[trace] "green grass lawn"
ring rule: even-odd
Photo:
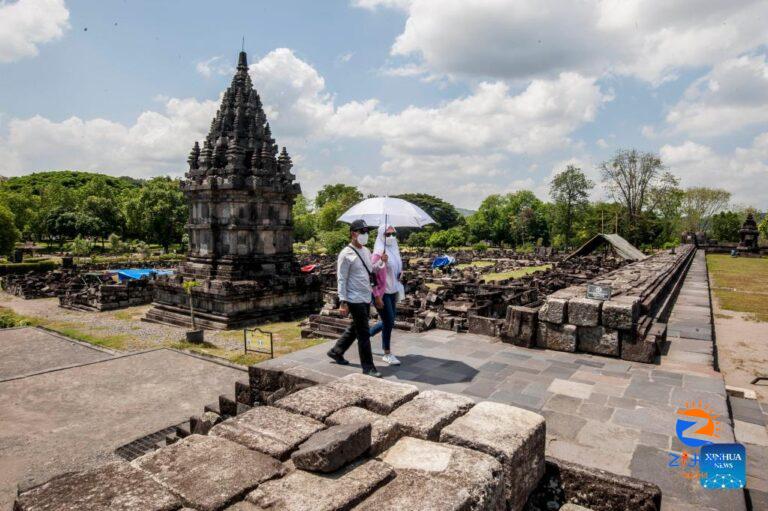
[[[757,321],[768,321],[768,258],[739,257],[735,258],[725,254],[708,254],[707,259],[708,268],[711,278],[712,291],[719,300],[722,308],[734,311],[748,313]]]
[[[490,273],[482,277],[485,282],[493,282],[506,279],[515,278],[519,278],[539,271],[551,269],[552,264],[546,264],[544,265],[525,267],[508,272]]]
[[[477,260],[479,261],[474,261],[470,263],[457,264],[454,268],[461,270],[470,267],[475,267],[480,268],[485,267],[492,266],[496,263],[492,261]]]

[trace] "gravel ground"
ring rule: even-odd
[[[35,318],[42,321],[42,326],[47,326],[57,330],[72,328],[84,333],[101,337],[116,336],[124,336],[126,350],[133,351],[164,346],[184,340],[186,328],[157,324],[141,321],[141,319],[149,309],[149,305],[133,307],[107,312],[90,312],[69,310],[59,307],[57,298],[25,300],[0,291],[0,306],[9,308],[21,315]],[[221,349],[242,351],[242,331],[206,331],[206,341]]]

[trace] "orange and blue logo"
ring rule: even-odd
[[[710,406],[705,404],[700,400],[697,402],[687,402],[684,407],[679,409],[677,413],[678,417],[676,423],[676,434],[679,440],[685,445],[691,447],[699,447],[711,444],[720,438],[721,425],[718,420],[719,416],[714,412]]]
[[[702,487],[709,489],[730,489],[743,488],[746,480],[746,453],[742,445],[736,444],[717,443],[721,436],[721,423],[719,417],[710,406],[700,401],[685,402],[685,407],[678,409],[675,428],[677,437],[683,445],[691,448],[690,452],[684,448],[681,453],[669,452],[670,459],[668,466],[679,470],[681,476],[687,479],[698,479]]]

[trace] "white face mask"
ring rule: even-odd
[[[387,246],[391,246],[395,244],[396,239],[393,235],[392,237],[386,237],[385,239],[385,243]]]
[[[368,241],[369,236],[368,233],[359,233],[357,237],[357,242],[362,245],[366,245]]]

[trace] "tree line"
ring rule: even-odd
[[[187,214],[187,207],[177,179],[162,177],[144,180],[73,171],[60,171],[39,173],[1,180],[0,188],[0,250],[8,254],[17,240],[58,243],[62,247],[66,241],[85,239],[99,241],[103,244],[111,236],[112,249],[117,246],[116,239],[158,244],[167,251],[171,245],[182,242]]]
[[[490,195],[483,200],[477,211],[463,214],[450,203],[429,194],[409,193],[396,196],[418,205],[435,219],[436,223],[421,229],[399,229],[402,244],[438,248],[504,246],[526,250],[536,246],[552,246],[565,249],[573,248],[598,233],[616,232],[640,248],[676,245],[683,231],[702,232],[719,241],[738,242],[738,231],[750,208],[732,208],[730,193],[721,189],[705,187],[682,188],[678,179],[654,153],[625,149],[599,165],[601,184],[606,192],[605,200],[590,200],[598,184],[588,178],[581,168],[569,164],[549,182],[549,200],[542,200],[529,190]],[[151,243],[161,245],[167,252],[172,245],[183,244],[188,210],[178,180],[165,177],[144,180],[73,171],[39,173],[0,180],[0,253],[8,254],[18,240],[45,241],[61,245],[74,240],[74,248],[88,240],[109,241],[111,251],[132,247],[131,243]],[[313,253],[322,249],[332,253],[338,251],[348,240],[347,226],[336,221],[342,213],[366,196],[356,187],[344,184],[330,184],[320,189],[314,198],[298,195],[293,208],[295,239]],[[768,238],[768,216],[755,212],[763,237]]]

